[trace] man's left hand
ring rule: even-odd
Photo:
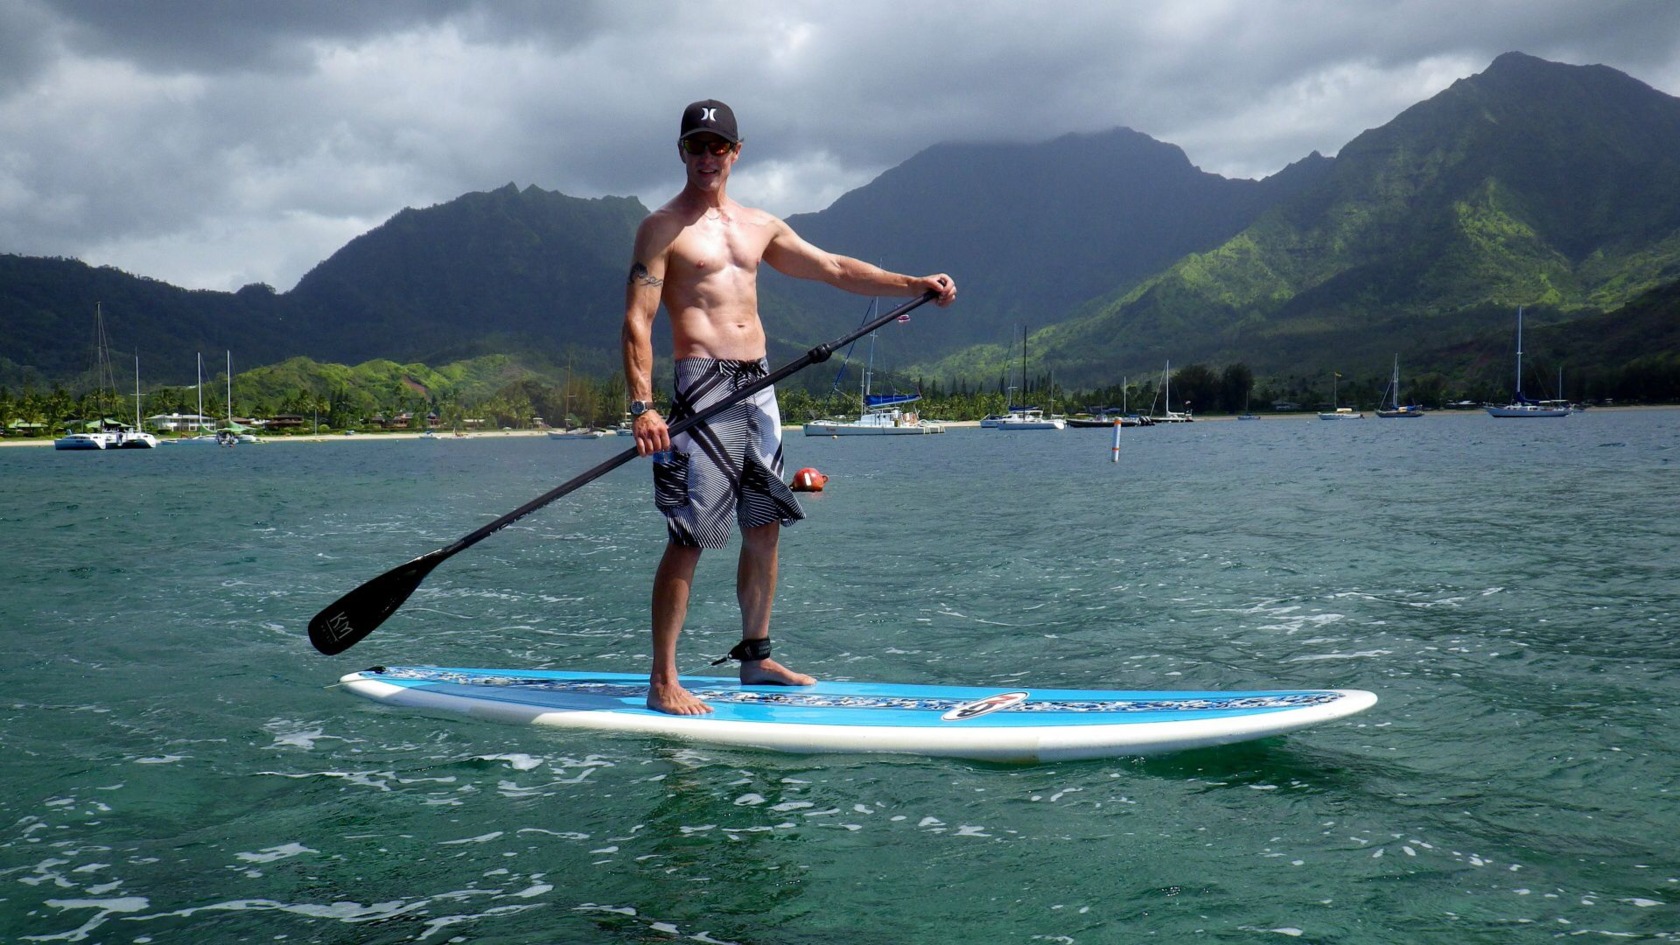
[[[948,274],[940,273],[922,277],[915,282],[915,286],[920,292],[933,291],[938,293],[935,303],[943,308],[955,302],[957,291],[956,282]]]

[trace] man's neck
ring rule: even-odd
[[[725,187],[720,187],[715,191],[705,191],[686,183],[683,192],[678,196],[683,205],[700,210],[721,210],[729,205]]]

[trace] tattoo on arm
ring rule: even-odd
[[[662,286],[664,280],[652,276],[645,265],[638,261],[632,265],[628,279],[628,284],[647,287],[657,287]]]

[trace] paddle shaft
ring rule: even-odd
[[[841,348],[897,319],[917,307],[937,297],[932,290],[899,306],[842,338],[813,348],[797,359],[741,388],[723,400],[669,425],[668,434],[674,437],[807,367],[827,360],[835,349]],[[637,457],[637,448],[631,448],[605,461],[441,549],[442,557],[447,557],[472,546],[492,534]]]
[[[459,552],[637,457],[638,451],[632,447],[466,535],[451,544],[416,558],[360,585],[317,614],[309,623],[309,636],[316,649],[333,656],[353,646],[393,614],[436,566]],[[669,425],[668,433],[674,437],[812,364],[827,360],[832,352],[872,332],[938,296],[931,289],[835,341],[816,346],[796,360],[744,386],[721,401]]]

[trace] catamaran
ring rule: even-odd
[[[135,357],[135,424],[133,430],[123,430],[118,432],[115,447],[124,449],[147,448],[156,448],[160,443],[155,436],[143,430],[141,412],[141,397],[138,353]]]
[[[59,450],[104,450],[118,447],[120,435],[105,416],[107,387],[114,393],[115,386],[110,363],[107,341],[102,316],[102,306],[96,302],[96,336],[95,340],[96,408],[100,419],[85,425],[95,426],[95,430],[88,432],[70,433],[54,440],[54,449]]]
[[[1525,398],[1522,392],[1522,324],[1523,308],[1519,306],[1517,319],[1515,401],[1504,406],[1488,406],[1486,409],[1490,416],[1498,418],[1518,418],[1567,417],[1571,411],[1567,404],[1560,405],[1537,402]]]

